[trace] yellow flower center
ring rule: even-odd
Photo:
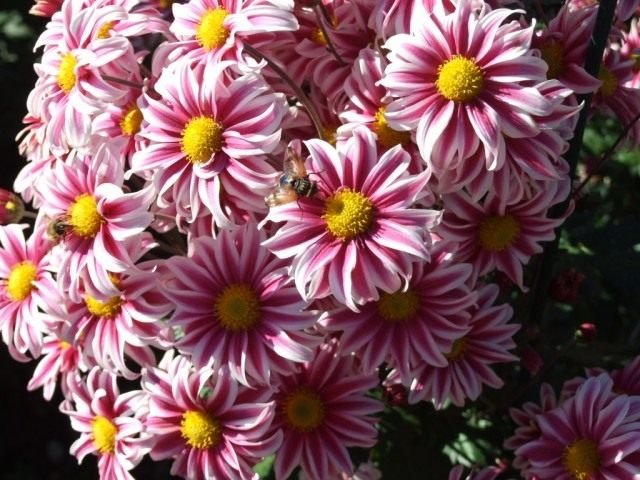
[[[58,343],[58,347],[62,350],[65,350],[71,347],[71,345],[69,342],[62,340],[61,339]]]
[[[368,198],[361,193],[354,191],[349,188],[346,188],[337,192],[325,201],[325,210],[322,216],[326,223],[328,229],[334,236],[343,240],[348,240],[361,234],[365,233],[368,229],[373,219],[374,206]]]
[[[93,442],[96,449],[103,454],[113,454],[115,451],[115,444],[117,431],[117,427],[110,420],[105,417],[98,415],[91,421],[93,434]]]
[[[194,164],[201,164],[209,161],[213,154],[221,150],[223,138],[222,138],[223,126],[212,117],[208,116],[199,116],[191,119],[186,125],[182,132],[181,145],[182,152],[186,155],[188,161]]]
[[[461,55],[456,55],[438,67],[438,77],[435,84],[440,93],[449,100],[464,103],[474,99],[481,93],[484,83],[484,75],[482,70],[476,63],[474,58],[467,58]]]
[[[377,135],[379,143],[388,148],[400,144],[402,145],[408,143],[411,139],[410,133],[397,131],[388,126],[385,116],[385,107],[381,106],[375,114],[375,120],[373,124],[373,130]]]
[[[337,127],[332,125],[330,126],[326,126],[322,128],[323,137],[327,143],[328,143],[335,147],[336,143],[336,141]]]
[[[207,52],[220,47],[224,44],[229,34],[228,30],[224,26],[224,20],[230,13],[222,7],[212,9],[208,9],[202,17],[200,22],[196,30],[196,38],[200,44]]]
[[[97,209],[97,203],[94,197],[89,194],[83,194],[75,198],[74,202],[70,207],[68,211],[69,222],[75,234],[82,237],[94,237],[99,231],[104,220],[99,213]]]
[[[616,91],[618,86],[618,81],[615,75],[612,74],[610,70],[605,67],[601,65],[599,72],[599,78],[602,82],[599,91],[604,97],[609,97],[613,95]]]
[[[322,46],[327,46],[328,44],[327,40],[324,34],[324,33],[320,27],[316,27],[312,32],[311,35],[311,40],[315,43]]]
[[[122,134],[126,136],[132,136],[136,134],[140,129],[141,124],[143,117],[141,112],[139,108],[134,104],[128,108],[119,123]]]
[[[466,338],[462,337],[454,341],[450,352],[444,355],[451,363],[460,360],[464,355],[468,347]]]
[[[554,40],[548,40],[540,48],[542,59],[548,64],[547,78],[549,79],[558,78],[564,69],[564,53],[561,44]]]
[[[563,464],[566,470],[572,475],[574,480],[590,480],[598,472],[600,464],[600,458],[596,444],[590,440],[582,438],[575,441],[570,445],[566,447],[563,456]]]
[[[317,393],[305,387],[301,387],[287,396],[283,403],[283,409],[286,419],[291,427],[301,432],[310,432],[318,428],[323,422],[325,415],[325,410],[324,403]]]
[[[384,320],[392,323],[401,322],[405,322],[414,318],[420,307],[420,301],[419,296],[411,289],[405,292],[401,290],[390,294],[383,291],[377,304],[378,312]]]
[[[96,39],[106,39],[110,37],[110,31],[113,27],[115,23],[115,22],[111,21],[113,22],[107,22],[101,26],[98,30],[96,34]]]
[[[70,51],[63,55],[63,56],[59,67],[57,81],[60,88],[67,94],[72,90],[76,83],[76,79],[75,68],[77,64],[77,59]]]
[[[16,301],[21,301],[27,298],[33,289],[35,288],[33,284],[37,277],[37,268],[31,261],[24,261],[13,266],[9,274],[7,285],[7,293],[11,300]]]
[[[234,332],[245,331],[249,329],[259,321],[261,317],[260,303],[259,298],[253,289],[248,284],[231,284],[225,288],[223,292],[216,298],[214,306],[215,315],[225,329]]]
[[[85,298],[85,303],[90,313],[95,316],[99,317],[110,318],[119,313],[122,302],[121,296],[115,296],[104,302],[98,300],[91,296],[87,295]]]
[[[163,9],[167,9],[171,7],[174,2],[174,0],[159,0],[159,6]]]
[[[187,444],[193,448],[204,450],[214,447],[222,440],[222,428],[220,422],[207,412],[192,410],[183,413],[181,423],[181,436],[185,439]]]
[[[481,221],[478,231],[478,241],[483,249],[493,252],[500,252],[512,245],[519,235],[520,227],[516,219],[512,215],[508,214],[503,216],[490,216]]]

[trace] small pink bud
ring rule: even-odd
[[[544,362],[541,356],[535,349],[528,345],[525,345],[520,353],[520,357],[522,365],[527,371],[533,375],[537,374],[541,367],[543,366]]]
[[[24,214],[24,205],[21,199],[14,193],[0,188],[0,224],[3,225],[20,222]]]
[[[582,323],[576,332],[576,338],[577,338],[585,342],[590,342],[594,341],[597,337],[597,328],[595,324],[591,323]]]
[[[383,385],[383,395],[386,402],[391,405],[398,406],[407,405],[408,393],[406,387],[400,384],[392,384],[390,385]]]
[[[559,274],[553,279],[549,288],[549,294],[552,299],[559,302],[568,303],[573,303],[577,300],[581,286],[585,279],[585,275],[572,268]]]

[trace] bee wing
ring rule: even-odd
[[[267,206],[272,207],[295,201],[298,199],[298,196],[293,188],[286,186],[284,187],[278,187],[270,194],[265,198],[265,202]]]
[[[305,166],[304,161],[300,153],[290,146],[287,149],[287,153],[284,162],[283,169],[285,173],[289,173],[297,177],[307,177],[307,172]]]

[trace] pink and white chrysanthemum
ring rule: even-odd
[[[349,99],[349,104],[339,113],[343,124],[338,130],[338,139],[345,140],[357,126],[364,125],[371,129],[376,135],[379,144],[387,149],[399,144],[408,150],[416,150],[412,142],[410,133],[393,130],[388,124],[385,116],[386,104],[383,100],[386,96],[386,89],[378,84],[379,80],[383,78],[383,72],[386,62],[379,51],[367,48],[360,51],[355,61],[350,74],[344,84],[344,90]]]
[[[239,57],[238,53],[242,48],[242,41],[250,39],[252,35],[269,32],[296,31],[298,23],[293,13],[294,2],[290,0],[192,0],[184,4],[174,4],[173,8],[174,20],[170,28],[175,35],[178,41],[166,46],[172,49],[179,49],[181,57],[206,63],[218,61],[223,58],[234,59]]]
[[[634,122],[629,131],[628,137],[634,146],[640,144],[640,122],[635,120],[640,110],[640,89],[630,87],[635,63],[633,59],[623,57],[619,50],[606,49],[604,54],[599,73],[599,77],[602,82],[601,86],[594,96],[592,107],[597,111],[615,118],[624,126],[630,125]]]
[[[576,10],[572,10],[565,5],[549,23],[546,28],[537,32],[533,39],[533,46],[539,49],[542,57],[548,66],[547,77],[557,79],[576,93],[584,94],[595,92],[601,84],[599,80],[588,74],[584,68],[585,54],[592,34],[597,8],[587,8]]]
[[[76,378],[69,381],[67,398],[60,406],[61,411],[69,416],[72,428],[81,433],[80,437],[71,446],[70,453],[78,458],[79,463],[89,454],[97,455],[100,478],[104,480],[134,480],[129,471],[135,467],[149,450],[148,445],[149,436],[145,433],[141,420],[137,417],[144,406],[145,396],[140,390],[120,394],[116,381],[116,377],[96,367],[90,371],[86,379]]]
[[[398,130],[416,130],[416,142],[425,161],[433,170],[442,171],[452,168],[475,152],[482,144],[490,171],[503,166],[506,151],[505,137],[524,138],[535,136],[540,130],[532,117],[550,114],[551,105],[534,86],[546,79],[546,64],[529,48],[534,27],[524,29],[518,22],[502,23],[515,12],[507,9],[485,10],[477,17],[468,2],[459,2],[455,11],[449,14],[435,13],[422,17],[409,34],[401,34],[391,37],[385,44],[390,62],[380,83],[387,88],[393,100],[388,106],[385,115],[391,127]]]
[[[379,301],[364,305],[359,313],[343,309],[332,311],[322,317],[320,323],[329,332],[340,332],[340,348],[345,353],[355,353],[360,361],[364,372],[374,372],[383,361],[389,361],[390,368],[395,368],[408,383],[411,370],[424,362],[434,366],[443,367],[449,364],[445,354],[451,351],[455,340],[469,332],[470,307],[475,304],[476,298],[467,285],[472,270],[470,265],[452,262],[450,253],[439,247],[443,243],[438,243],[432,252],[430,263],[416,263],[408,287],[392,293],[382,292]]]
[[[484,385],[499,389],[504,383],[491,368],[493,364],[518,360],[510,351],[516,347],[513,337],[520,326],[516,324],[508,324],[514,310],[507,304],[494,305],[500,289],[495,285],[487,285],[479,288],[477,306],[471,307],[470,330],[464,335],[455,340],[451,349],[446,355],[448,366],[438,367],[426,364],[417,367],[412,373],[413,377],[409,394],[409,403],[416,403],[422,400],[431,400],[436,408],[442,408],[448,399],[457,406],[462,406],[466,399],[476,400],[481,393]]]
[[[209,63],[191,68],[188,62],[180,62],[174,66],[166,69],[154,87],[162,99],[146,96],[147,105],[141,108],[144,120],[139,135],[150,143],[134,155],[131,162],[133,172],[151,177],[158,194],[158,204],[162,207],[170,201],[176,203],[177,213],[191,222],[201,213],[211,212],[217,225],[227,227],[235,223],[244,223],[247,212],[264,212],[264,197],[274,184],[277,171],[260,155],[272,152],[277,146],[280,139],[280,124],[285,111],[284,96],[273,92],[260,76],[250,73],[234,78],[228,63]]]
[[[396,292],[409,282],[413,262],[430,260],[426,231],[432,229],[439,218],[439,211],[410,208],[414,203],[425,195],[426,174],[407,175],[410,157],[399,145],[379,155],[374,133],[360,126],[349,140],[335,149],[325,142],[313,139],[305,142],[311,154],[308,171],[315,172],[311,179],[317,182],[318,192],[315,196],[272,208],[266,219],[275,222],[287,222],[264,244],[280,258],[293,258],[291,273],[298,289],[305,299],[315,299],[332,295],[352,310],[358,311],[358,306],[379,299],[378,289],[388,293]]]
[[[545,383],[540,386],[540,403],[530,402],[524,403],[521,408],[517,408],[513,407],[509,409],[509,413],[512,419],[517,425],[513,435],[505,440],[504,447],[513,451],[530,442],[537,439],[540,435],[540,430],[536,418],[540,415],[552,410],[558,406],[559,402],[551,385]],[[520,455],[516,455],[513,461],[513,466],[520,470],[527,468],[529,464],[528,460],[524,457]]]
[[[0,333],[12,357],[19,361],[28,361],[29,355],[36,357],[40,355],[44,326],[38,309],[44,305],[45,301],[42,297],[42,291],[52,287],[56,283],[48,271],[49,261],[48,254],[51,246],[42,229],[38,229],[25,241],[23,229],[27,226],[12,224],[0,227]]]
[[[633,18],[630,23],[628,32],[623,33],[622,43],[620,49],[621,56],[625,59],[631,59],[635,62],[632,68],[632,79],[626,84],[629,86],[636,89],[640,88],[640,18]]]
[[[39,194],[42,204],[40,212],[47,221],[62,221],[68,231],[62,236],[59,246],[62,259],[57,271],[59,283],[63,291],[68,291],[72,299],[79,300],[81,291],[79,284],[81,278],[91,278],[95,290],[107,295],[114,290],[108,272],[119,273],[134,265],[127,248],[128,242],[138,241],[144,230],[151,223],[152,215],[147,211],[154,194],[150,187],[136,192],[123,193],[123,165],[117,151],[112,151],[110,146],[102,145],[92,157],[75,156],[64,162],[57,162],[52,170],[47,173],[47,182],[43,181]],[[86,268],[92,273],[89,277],[81,275]]]
[[[254,222],[233,231],[223,230],[216,239],[202,237],[192,241],[190,257],[173,257],[165,264],[171,275],[164,285],[166,294],[176,308],[169,320],[169,325],[180,333],[176,335],[175,347],[182,353],[188,354],[197,369],[213,363],[215,368],[226,365],[234,379],[244,384],[270,384],[272,372],[287,374],[295,369],[295,362],[301,363],[311,359],[318,339],[303,330],[312,328],[316,320],[315,314],[304,311],[306,305],[287,274],[287,262],[276,257],[260,244],[266,236],[257,230]]]
[[[455,7],[451,0],[424,0],[420,2],[408,2],[405,0],[381,0],[377,2],[369,20],[369,26],[373,28],[379,38],[386,41],[390,37],[396,34],[410,34],[412,22],[418,22],[426,15],[430,15],[434,10],[438,10],[442,13],[449,13],[455,10]]]
[[[498,467],[487,467],[480,470],[472,470],[465,475],[465,468],[461,465],[453,467],[449,474],[448,480],[494,480],[504,471]]]
[[[154,437],[150,456],[155,460],[174,459],[170,473],[191,480],[220,479],[237,480],[255,478],[252,468],[260,459],[275,452],[282,442],[282,432],[271,432],[270,427],[275,415],[275,404],[271,399],[271,391],[264,389],[248,389],[237,384],[231,377],[225,367],[215,370],[204,368],[195,370],[186,357],[180,356],[173,357],[169,351],[158,367],[149,371],[142,377],[142,385],[149,397],[148,413],[145,419],[146,430]]]
[[[607,373],[587,379],[578,389],[575,395],[551,411],[540,414],[536,418],[540,431],[539,437],[516,450],[516,454],[525,457],[531,465],[522,473],[527,478],[551,478],[559,480],[590,479],[640,479],[640,457],[638,450],[640,443],[640,424],[638,402],[625,395],[616,395],[613,391],[613,383]]]
[[[459,245],[454,255],[458,261],[471,263],[474,267],[473,280],[496,269],[506,274],[510,280],[524,290],[523,277],[523,267],[532,256],[543,251],[539,242],[552,240],[555,236],[554,229],[562,223],[569,212],[559,218],[546,218],[550,207],[564,200],[568,194],[569,185],[567,181],[541,183],[540,190],[532,192],[515,203],[505,205],[505,201],[490,191],[481,202],[475,202],[468,194],[463,191],[443,196],[444,206],[444,214],[437,232],[444,238]]]
[[[73,336],[69,334],[69,325],[61,326],[59,335],[51,333],[45,336],[43,340],[42,355],[27,386],[28,391],[43,387],[43,398],[49,401],[53,397],[59,378],[61,387],[65,395],[69,379],[78,375],[80,369],[87,370],[81,362],[82,352],[81,346],[73,340]]]
[[[376,419],[373,415],[382,412],[382,403],[367,396],[367,392],[378,385],[377,373],[367,375],[356,372],[354,356],[338,356],[336,345],[332,343],[319,346],[313,360],[307,363],[295,374],[280,378],[278,392],[275,396],[278,414],[272,428],[282,430],[284,437],[283,443],[276,455],[274,467],[276,480],[285,480],[299,464],[307,477],[315,479],[326,479],[338,473],[353,474],[353,465],[346,448],[353,447],[369,448],[376,443]]]

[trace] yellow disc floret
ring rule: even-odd
[[[230,284],[223,291],[216,299],[214,305],[215,315],[225,329],[233,332],[246,331],[256,324],[261,318],[260,302],[258,296],[252,287],[246,284]]]
[[[516,218],[509,214],[502,216],[497,215],[487,217],[481,221],[478,230],[478,241],[483,249],[493,252],[500,252],[512,245],[517,238],[520,232],[520,227]]]
[[[103,416],[97,415],[91,422],[92,425],[93,441],[95,447],[101,454],[113,454],[115,451],[115,447],[116,435],[118,430],[111,420]]]
[[[460,360],[464,355],[468,347],[466,338],[462,337],[454,341],[454,342],[449,353],[445,354],[445,358],[447,358],[450,362],[454,362]]]
[[[402,145],[408,143],[411,139],[410,132],[403,132],[395,130],[389,127],[385,117],[385,107],[381,106],[377,111],[375,115],[375,120],[372,127],[378,138],[378,142],[385,147],[390,148],[398,144]]]
[[[438,90],[443,96],[449,100],[464,103],[472,100],[480,94],[484,85],[484,74],[482,70],[476,63],[474,58],[468,58],[461,55],[455,55],[438,67],[438,77],[435,83]]]
[[[309,432],[318,428],[323,422],[325,415],[325,410],[324,403],[320,397],[315,391],[302,387],[288,395],[283,403],[282,408],[285,417],[288,423],[295,429],[301,432]]]
[[[600,86],[599,93],[605,97],[609,97],[613,95],[616,91],[618,86],[618,81],[616,76],[612,74],[610,70],[605,67],[601,65],[598,78],[602,81],[602,85]]]
[[[95,316],[100,317],[111,318],[120,312],[122,301],[121,296],[115,296],[104,302],[98,300],[91,296],[87,295],[85,298],[85,303],[90,313]]]
[[[322,216],[326,223],[328,229],[334,236],[343,240],[348,240],[364,233],[368,230],[373,219],[374,207],[371,201],[364,195],[349,188],[346,188],[337,192],[325,201],[325,210]]]
[[[550,79],[556,78],[557,79],[564,69],[564,53],[561,44],[554,40],[549,40],[543,44],[540,48],[542,59],[548,64],[547,78]]]
[[[107,22],[102,25],[98,30],[96,33],[96,39],[106,39],[110,37],[110,31],[113,27],[115,23],[116,22],[110,21],[112,22]]]
[[[70,52],[68,52],[62,56],[58,72],[57,82],[60,88],[67,94],[72,90],[76,83],[76,77],[75,68],[77,64],[77,58]]]
[[[97,208],[97,203],[94,197],[89,194],[83,194],[78,196],[69,208],[68,213],[69,218],[68,222],[71,226],[74,234],[84,238],[94,237],[99,231],[104,221]]]
[[[566,447],[563,456],[563,464],[566,469],[572,476],[574,480],[591,480],[598,473],[601,462],[596,443],[588,439],[582,438],[575,441],[570,445]]]
[[[409,289],[408,291],[398,291],[390,294],[385,292],[380,295],[380,299],[377,303],[377,308],[378,312],[384,320],[392,323],[409,321],[414,318],[420,307],[420,298],[413,290]]]
[[[222,440],[222,427],[219,421],[209,413],[196,410],[190,410],[183,413],[180,426],[181,436],[185,439],[187,444],[193,448],[204,450],[214,447]]]
[[[223,138],[222,139],[223,126],[212,117],[208,116],[199,116],[191,119],[185,126],[182,132],[181,147],[182,151],[186,156],[189,162],[196,164],[201,164],[209,161],[213,154],[221,150]]]
[[[210,51],[214,49],[219,48],[223,45],[228,37],[229,33],[224,25],[224,21],[229,14],[227,10],[222,7],[213,9],[209,9],[204,13],[196,30],[196,38],[200,44],[206,51]]]
[[[143,117],[141,112],[139,108],[134,104],[127,109],[119,123],[122,134],[126,136],[132,136],[136,134],[140,129]]]
[[[13,266],[9,274],[6,288],[9,298],[14,301],[21,301],[27,298],[35,287],[33,284],[37,277],[37,268],[31,261],[24,261]]]

